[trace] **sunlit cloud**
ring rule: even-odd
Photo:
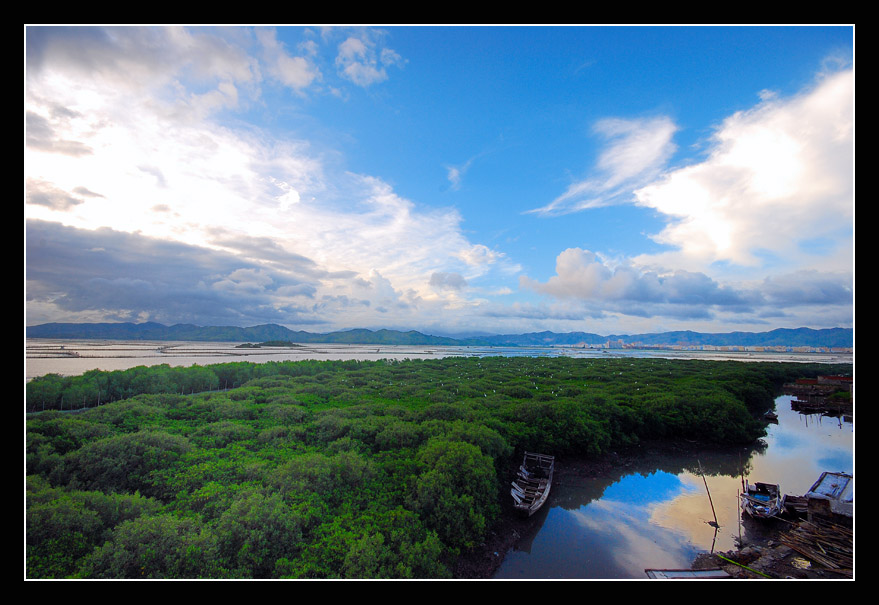
[[[641,121],[604,120],[595,127],[610,141],[596,165],[597,176],[572,184],[565,193],[549,204],[531,212],[548,215],[580,211],[616,203],[631,203],[658,211],[667,221],[667,226],[652,238],[670,248],[669,252],[638,258],[637,262],[703,269],[718,260],[755,267],[765,251],[802,260],[799,242],[832,234],[843,250],[849,249],[850,240],[837,238],[840,231],[850,230],[853,218],[853,71],[847,70],[824,75],[813,88],[787,99],[763,90],[760,103],[750,110],[737,112],[722,122],[711,137],[706,158],[674,170],[667,165],[675,148],[671,138],[677,129],[667,117]]]
[[[595,124],[594,131],[609,142],[596,163],[594,177],[571,184],[564,193],[545,206],[529,211],[541,215],[560,215],[615,204],[633,202],[633,190],[658,176],[676,149],[671,139],[678,128],[668,117],[631,120],[612,118],[601,120]]]
[[[670,172],[657,181],[634,192],[638,204],[654,209],[669,218],[667,227],[653,237],[674,249],[651,260],[669,265],[706,267],[712,262],[723,261],[753,267],[761,265],[761,255],[768,251],[792,263],[801,263],[808,255],[798,247],[801,241],[833,234],[835,242],[840,231],[851,231],[854,211],[853,186],[853,74],[849,69],[826,77],[809,90],[788,100],[770,96],[751,110],[739,112],[724,120],[711,139],[712,147],[705,160]],[[843,238],[843,247],[851,241]]]
[[[615,301],[649,303],[664,303],[705,306],[715,305],[736,306],[746,305],[750,302],[739,293],[723,287],[703,274],[680,271],[662,274],[629,265],[614,265],[588,250],[568,249],[559,254],[556,265],[556,274],[543,284],[522,276],[520,282],[521,286],[560,298],[572,298],[610,303]]]
[[[759,317],[802,317],[810,320],[806,323],[831,326],[850,321],[853,299],[852,274],[808,271],[773,276],[761,281],[729,285],[698,272],[680,270],[660,272],[631,262],[610,260],[590,251],[581,249],[567,249],[558,255],[555,274],[543,283],[524,275],[520,276],[520,287],[560,301],[569,312],[579,311],[584,316],[597,317],[612,313],[635,317],[661,317],[680,320],[723,321],[760,321]]]
[[[565,194],[536,213],[549,214],[585,210],[609,203],[626,201],[655,210],[666,219],[666,227],[650,237],[665,246],[664,251],[612,262],[588,250],[570,249],[558,253],[555,275],[543,282],[521,275],[519,287],[556,298],[636,316],[646,312],[655,316],[725,319],[755,313],[752,318],[801,317],[804,324],[827,321],[851,323],[853,298],[853,73],[848,70],[823,75],[813,87],[789,99],[763,90],[760,103],[750,110],[735,113],[717,126],[704,159],[680,168],[666,169],[674,129],[670,123],[632,135],[631,123],[607,122],[605,132],[622,136],[605,151],[597,166],[602,177],[574,184]],[[602,196],[618,186],[630,195]],[[652,179],[631,190],[631,185],[644,176]]]
[[[461,217],[454,209],[424,209],[399,196],[381,178],[335,171],[306,142],[251,128],[236,128],[213,118],[217,111],[233,106],[231,85],[248,87],[252,99],[258,98],[261,79],[271,77],[300,93],[321,78],[310,58],[317,48],[304,44],[296,56],[277,40],[274,29],[257,29],[251,38],[240,32],[237,37],[255,43],[263,61],[239,52],[212,30],[197,33],[181,29],[87,30],[52,37],[35,31],[28,81],[29,134],[26,161],[29,174],[26,217],[42,221],[61,221],[81,234],[101,227],[197,249],[192,258],[240,258],[242,266],[207,277],[192,259],[201,289],[191,295],[194,301],[221,294],[242,296],[240,316],[290,323],[302,321],[303,297],[321,300],[319,320],[331,323],[330,309],[339,301],[359,301],[354,307],[374,314],[350,316],[350,321],[375,322],[374,313],[407,312],[414,323],[422,306],[460,304],[460,292],[466,281],[506,262],[503,255],[468,241],[460,229]],[[368,37],[368,31],[343,41],[341,66],[360,86],[380,81],[388,66],[403,64],[399,55]],[[152,280],[129,282],[119,277],[102,282],[107,292],[139,291],[149,284],[156,295],[140,299],[158,301],[162,292],[172,300],[175,296]],[[88,304],[74,304],[72,295],[37,296],[42,287],[31,282],[42,309],[50,302],[70,313],[86,313]],[[159,316],[159,310],[122,302],[117,295],[119,317]],[[157,244],[140,248],[150,253],[127,275],[147,273],[146,265],[163,261]],[[184,77],[198,79],[202,92],[195,96],[181,85]],[[207,107],[206,100],[211,88],[231,101]],[[82,293],[85,275],[75,287]],[[295,311],[285,318],[283,308]]]

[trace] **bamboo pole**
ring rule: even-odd
[[[714,527],[719,527],[717,520],[716,512],[714,508],[712,499],[708,487],[701,464],[700,460],[697,460],[700,469],[700,473],[702,476],[706,489],[714,518]]]
[[[721,559],[728,562],[743,568],[751,572],[767,578],[771,578],[771,576],[753,569],[749,567],[720,555],[716,555]]]
[[[737,489],[737,505],[736,507],[738,511],[737,518],[738,524],[739,542],[739,548],[743,547],[742,546],[742,532],[741,534],[742,525],[741,521],[742,519],[741,515],[742,511],[741,504],[741,496]]]

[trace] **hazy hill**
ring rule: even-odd
[[[399,345],[540,346],[563,345],[602,345],[609,342],[640,343],[644,345],[801,346],[853,347],[853,330],[842,328],[816,330],[807,328],[780,329],[759,333],[746,332],[704,333],[685,331],[628,335],[602,335],[581,332],[557,333],[547,331],[522,334],[498,335],[461,339],[428,335],[415,331],[353,329],[322,334],[303,331],[294,331],[274,323],[250,327],[220,326],[198,326],[190,324],[165,325],[153,322],[139,323],[51,323],[26,327],[26,337],[32,338],[135,340],[170,340],[226,342],[262,342],[274,340],[285,340],[298,343],[325,343]]]
[[[836,328],[816,330],[807,328],[797,329],[778,329],[763,333],[743,332],[717,333],[702,333],[690,331],[680,331],[627,335],[600,335],[592,333],[574,332],[561,334],[550,332],[542,332],[512,335],[487,336],[480,339],[493,345],[502,346],[579,345],[600,345],[610,342],[640,343],[644,345],[683,345],[748,346],[808,346],[853,347],[853,329]]]

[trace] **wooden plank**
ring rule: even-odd
[[[652,579],[725,579],[733,577],[721,568],[696,570],[688,569],[645,569],[647,576]]]
[[[539,490],[533,489],[528,489],[520,487],[516,482],[512,482],[512,486],[522,493],[528,495],[537,494]]]

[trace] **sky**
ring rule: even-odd
[[[25,322],[145,322],[248,326],[273,323],[317,333],[354,328],[415,330],[438,335],[581,331],[607,335],[686,330],[717,332],[854,326],[854,28],[844,26],[261,26],[25,27]]]

